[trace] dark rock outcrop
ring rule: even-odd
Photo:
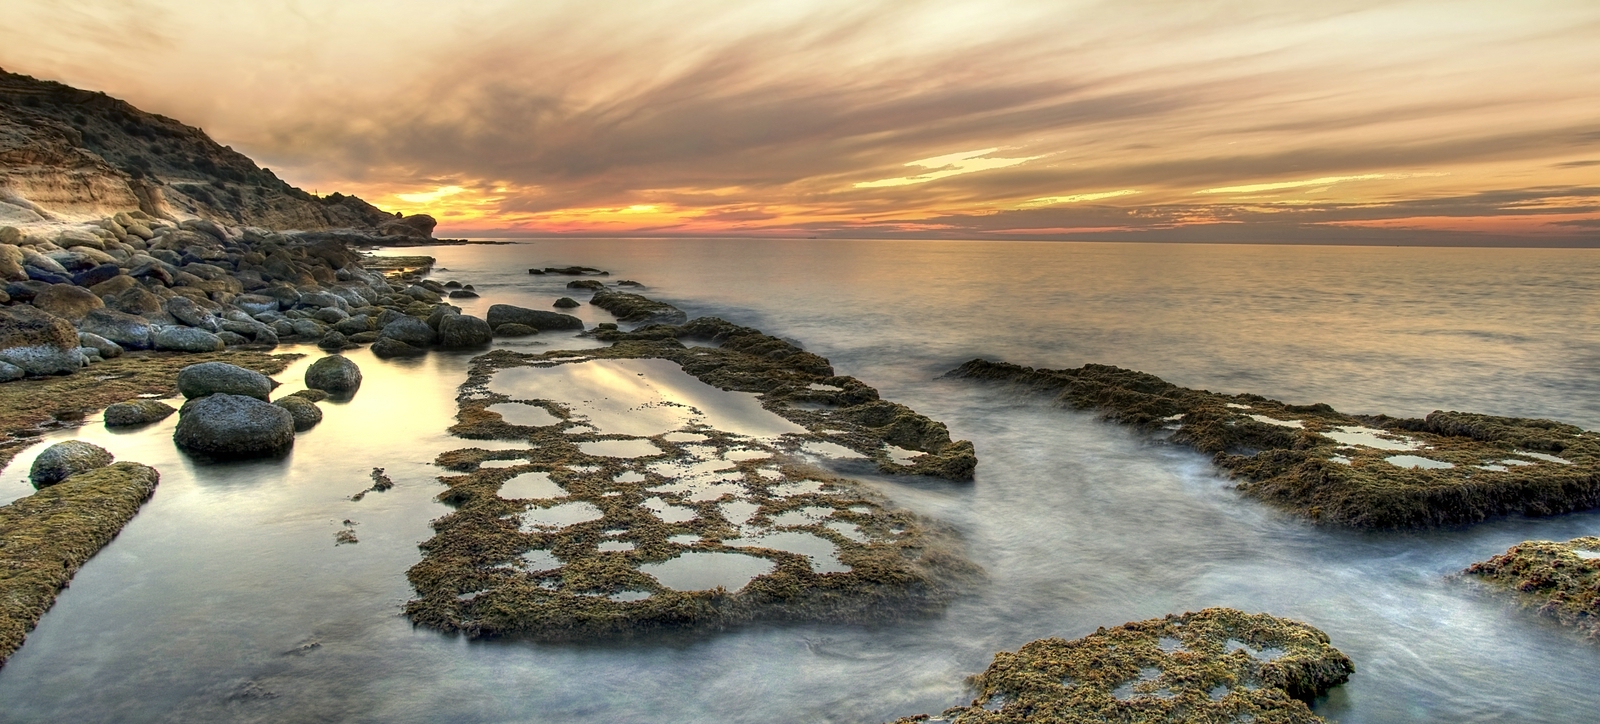
[[[448,349],[461,349],[479,347],[489,344],[493,337],[493,330],[485,320],[471,315],[453,314],[446,316],[440,320],[438,332],[438,343],[440,347]]]
[[[491,328],[497,329],[506,324],[521,324],[540,331],[582,329],[584,324],[575,316],[540,310],[534,310],[506,304],[494,304],[487,310],[486,319]]]
[[[82,365],[77,333],[69,321],[29,306],[18,305],[0,309],[0,360],[13,364],[31,375],[67,374],[76,370]]]
[[[284,452],[293,445],[295,429],[294,418],[290,411],[257,398],[223,393],[188,400],[180,411],[180,419],[174,434],[174,441],[185,451],[221,458],[268,456]]]
[[[352,393],[359,389],[362,381],[362,374],[357,364],[351,360],[341,355],[329,355],[313,363],[307,370],[304,377],[305,384],[308,388],[336,394]]]

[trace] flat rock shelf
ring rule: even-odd
[[[965,724],[1129,722],[1279,722],[1295,724],[1325,721],[1310,711],[1307,703],[1348,679],[1355,667],[1345,655],[1331,646],[1325,633],[1300,622],[1225,608],[1212,609],[1125,624],[1070,641],[1054,638],[1030,642],[1014,653],[1000,652],[988,669],[970,680],[978,695],[969,706],[950,709],[937,716],[924,715],[899,720],[899,724],[927,721],[944,721]]]
[[[951,442],[943,425],[878,397],[876,391],[852,378],[834,376],[826,360],[746,328],[703,318],[680,326],[656,326],[639,333],[611,333],[611,348],[526,354],[498,350],[475,358],[458,397],[457,436],[494,443],[442,453],[436,463],[459,474],[440,477],[449,488],[438,497],[457,510],[435,522],[436,535],[422,545],[425,558],[408,572],[419,597],[406,608],[415,623],[474,636],[516,636],[542,640],[566,640],[627,635],[655,630],[695,630],[761,620],[875,623],[928,615],[981,576],[953,535],[931,522],[895,508],[860,483],[817,466],[820,458],[854,458],[883,472],[929,474],[964,482],[976,463],[969,442]],[[675,334],[688,328],[719,340],[721,347],[686,347]],[[821,399],[835,415],[791,404]],[[544,415],[505,414],[521,405]]]
[[[1251,394],[1229,395],[1179,387],[1150,374],[1103,365],[1061,370],[1039,369],[977,359],[947,374],[952,377],[1010,382],[1053,397],[1056,404],[1100,411],[1106,419],[1169,436],[1174,441],[1213,455],[1213,463],[1238,479],[1238,491],[1319,521],[1361,528],[1399,529],[1473,523],[1508,514],[1550,515],[1600,507],[1600,435],[1556,421],[1437,411],[1422,419],[1343,414],[1325,404],[1293,405]]]
[[[1464,573],[1480,578],[1495,587],[1512,593],[1522,603],[1542,615],[1583,632],[1590,641],[1600,641],[1600,537],[1588,536],[1563,542],[1547,541],[1527,541],[1513,546],[1504,553],[1468,567]]]

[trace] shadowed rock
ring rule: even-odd
[[[391,339],[415,348],[425,348],[435,342],[437,336],[435,331],[425,321],[407,316],[395,320],[385,325],[379,334],[380,339]]]
[[[56,284],[41,292],[32,300],[32,304],[39,309],[74,323],[81,322],[88,313],[105,306],[103,301],[86,288],[68,284]]]
[[[78,330],[101,336],[129,350],[146,350],[151,348],[153,330],[150,321],[140,316],[110,309],[97,309],[87,313]],[[134,289],[129,292],[143,292],[143,289]]]
[[[113,462],[113,456],[102,447],[80,440],[69,440],[51,446],[37,456],[30,469],[30,480],[36,489],[55,484],[73,475],[103,467]]]
[[[273,402],[272,404],[286,410],[292,415],[295,432],[302,432],[310,429],[322,420],[323,414],[320,408],[312,401],[303,397],[291,395]]]
[[[103,415],[106,427],[130,427],[153,423],[164,419],[178,410],[165,403],[154,399],[141,399],[109,405]]]
[[[583,322],[577,318],[569,315],[541,310],[535,310],[504,304],[495,304],[490,307],[485,317],[491,328],[497,329],[504,324],[521,324],[540,331],[555,330],[583,329]]]
[[[0,360],[10,363],[33,375],[67,374],[81,367],[78,336],[71,323],[66,320],[26,305],[0,308]]]
[[[217,393],[188,401],[180,410],[180,419],[174,434],[174,441],[186,451],[222,458],[268,456],[284,452],[293,445],[295,428],[294,417],[290,411],[253,397],[222,393]]]
[[[217,394],[240,395],[266,401],[273,386],[271,380],[261,373],[223,362],[206,362],[182,368],[175,379],[179,390],[186,398],[193,399]]]
[[[439,322],[438,342],[441,347],[449,349],[458,349],[478,347],[489,344],[493,336],[493,331],[485,320],[469,315],[454,314],[443,317]]]

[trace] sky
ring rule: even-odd
[[[8,0],[0,67],[109,94],[196,126],[308,191],[354,193],[386,209],[435,215],[442,235],[694,235],[1362,243],[1600,245],[1600,1],[1580,0],[1242,2],[1035,0],[459,1]]]

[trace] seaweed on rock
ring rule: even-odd
[[[986,671],[970,680],[978,694],[969,706],[945,710],[936,720],[973,724],[1125,722],[1129,723],[1266,721],[1290,723],[1323,722],[1307,705],[1332,687],[1344,683],[1355,670],[1349,659],[1333,647],[1324,633],[1300,622],[1224,608],[1211,609],[1126,624],[1071,641],[1054,638],[1030,642],[1014,653],[1000,652]],[[898,720],[904,722],[929,721],[932,717],[925,715]]]
[[[1507,514],[1550,515],[1600,506],[1600,435],[1555,421],[1436,411],[1422,419],[1343,414],[1325,404],[1293,405],[1255,395],[1228,395],[1179,387],[1150,374],[1099,364],[1064,370],[1037,369],[978,359],[956,368],[949,376],[1011,382],[1053,396],[1056,404],[1100,411],[1105,418],[1151,432],[1170,431],[1172,440],[1213,456],[1213,463],[1238,479],[1240,492],[1320,521],[1362,528],[1407,528],[1472,523]]]
[[[1498,587],[1516,592],[1521,601],[1541,614],[1583,632],[1592,640],[1600,640],[1600,537],[1579,537],[1566,542],[1528,541],[1513,546],[1504,553],[1474,564],[1465,570],[1466,574],[1478,576]]]
[[[439,478],[449,488],[438,497],[457,509],[434,523],[436,535],[422,545],[424,559],[407,573],[419,596],[406,607],[415,623],[474,636],[518,636],[544,640],[584,639],[668,629],[693,630],[764,620],[879,623],[935,612],[981,572],[964,558],[953,535],[910,513],[896,509],[858,483],[809,465],[799,453],[807,442],[831,441],[868,455],[885,471],[941,474],[956,480],[971,479],[971,443],[952,443],[943,426],[900,406],[878,400],[876,391],[852,378],[834,376],[826,360],[764,335],[717,320],[697,320],[682,327],[653,326],[637,335],[612,332],[612,348],[525,354],[497,350],[475,358],[458,397],[457,437],[524,442],[526,447],[468,448],[441,453],[435,463],[458,474]],[[630,361],[674,362],[709,394],[732,390],[751,392],[789,433],[755,435],[717,429],[700,409],[676,402],[649,403],[671,409],[651,435],[610,432],[567,400],[515,398],[494,384],[497,375],[520,367],[574,375],[586,370],[632,380]],[[493,407],[511,403],[540,408],[539,424],[512,424]],[[819,395],[858,413],[833,417],[789,405]],[[895,462],[884,447],[889,440],[924,451],[907,465]],[[723,347],[685,347],[676,337],[720,332]],[[584,364],[623,365],[620,369],[582,368]],[[711,560],[718,574],[694,569]],[[626,455],[606,446],[631,447]]]

